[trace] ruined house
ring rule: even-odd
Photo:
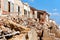
[[[30,8],[28,4],[29,3],[23,3],[24,7],[24,16],[26,17],[30,17]]]
[[[33,18],[37,18],[37,9],[34,8],[30,6],[30,12],[31,16],[29,17]]]
[[[17,0],[0,0],[0,14],[12,14],[10,15],[14,14],[19,15],[17,14],[23,15],[24,11],[23,10],[23,3],[19,0],[15,1]]]
[[[50,16],[47,12],[42,10],[38,10],[30,6],[30,12],[31,18],[38,18],[39,19],[41,24],[45,24],[44,23],[49,21],[49,16]]]
[[[37,17],[40,21],[40,23],[44,24],[44,23],[49,21],[49,15],[46,11],[38,10],[37,13]]]

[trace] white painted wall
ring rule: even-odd
[[[28,4],[25,3],[24,6],[24,10],[26,10],[27,11],[27,17],[30,17],[28,15],[30,14],[28,12],[30,12],[30,8]]]
[[[14,3],[14,0],[7,0],[9,1],[13,3]]]
[[[8,0],[4,0],[4,10],[7,11],[8,11]]]
[[[30,11],[30,7],[25,5],[24,4],[24,8],[26,11]]]

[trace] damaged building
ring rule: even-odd
[[[60,31],[58,27],[58,26],[55,21],[49,18],[50,15],[48,15],[50,14],[45,11],[36,9],[36,8],[29,6],[29,4],[28,3],[24,3],[20,1],[22,0],[0,0],[0,40],[60,40]],[[7,16],[4,16],[5,15]]]

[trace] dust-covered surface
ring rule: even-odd
[[[58,24],[56,24],[52,21],[48,20],[50,21],[46,22],[43,24],[40,23],[38,17],[37,19],[24,17],[19,17],[15,16],[17,17],[7,16],[5,17],[1,16],[0,19],[0,40],[60,40],[60,31],[57,25]]]

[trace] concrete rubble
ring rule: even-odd
[[[49,21],[44,24],[45,25],[40,24],[39,20],[37,19],[30,18],[22,17],[16,17],[18,16],[14,17],[10,16],[9,17],[8,16],[4,17],[0,17],[0,40],[60,40],[60,31],[56,23],[55,25],[53,22],[49,22]]]

